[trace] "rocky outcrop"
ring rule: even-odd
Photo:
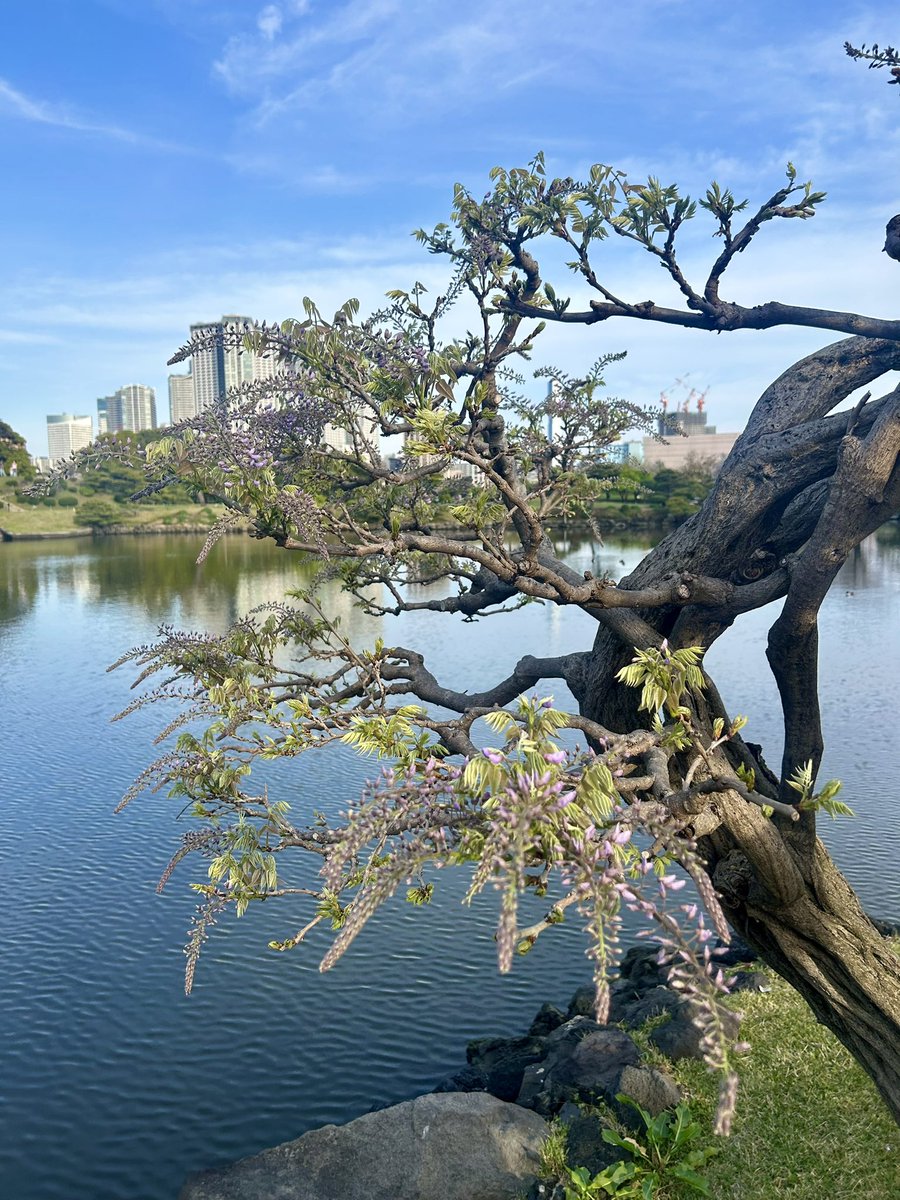
[[[636,1129],[641,1124],[635,1109],[618,1101],[619,1093],[629,1096],[653,1116],[679,1103],[679,1089],[665,1073],[643,1064],[638,1047],[628,1032],[654,1017],[667,1016],[651,1037],[670,1057],[701,1056],[701,1033],[694,1023],[689,1000],[668,986],[668,970],[654,947],[640,946],[627,951],[612,989],[608,1025],[595,1021],[593,985],[577,989],[566,1011],[544,1003],[525,1036],[483,1038],[468,1044],[468,1064],[443,1080],[431,1094],[362,1117],[343,1126],[327,1126],[228,1167],[194,1175],[183,1189],[179,1200],[511,1200],[516,1196],[548,1197],[559,1193],[537,1179],[540,1147],[549,1129],[546,1118],[559,1117],[569,1128],[569,1163],[597,1171],[623,1153],[603,1142],[600,1122],[578,1106],[600,1101],[611,1107],[621,1122]],[[750,948],[736,940],[717,960],[731,968],[754,961]],[[739,986],[765,988],[766,977],[750,970],[738,972]]]
[[[364,1116],[342,1126],[329,1125],[227,1167],[193,1175],[181,1191],[179,1200],[512,1200],[530,1187],[538,1172],[540,1147],[548,1131],[547,1123],[535,1113],[483,1093],[428,1095]]]

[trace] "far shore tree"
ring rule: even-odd
[[[0,464],[6,478],[22,480],[31,479],[35,473],[24,437],[18,433],[7,423],[0,418]]]
[[[788,167],[786,182],[753,209],[714,182],[699,203],[652,178],[641,185],[600,164],[583,180],[547,178],[541,155],[525,168],[495,170],[481,199],[458,185],[451,222],[416,236],[449,266],[446,290],[431,298],[421,285],[390,293],[385,309],[361,321],[353,300],[328,320],[307,300],[304,318],[243,335],[245,348],[278,356],[276,378],[242,386],[146,449],[147,488],[188,483],[291,553],[313,556],[368,613],[442,612],[465,654],[465,619],[504,620],[502,614],[529,601],[578,608],[596,623],[593,644],[558,658],[530,645],[505,679],[472,678],[465,691],[440,681],[414,646],[349,644],[312,589],[249,614],[223,636],[163,630],[159,640],[126,656],[153,684],[136,705],[174,697],[187,705],[168,731],[178,738],[127,795],[162,788],[198,819],[162,880],[183,857],[200,861],[200,906],[188,953],[188,988],[202,941],[224,910],[279,896],[286,914],[281,951],[300,945],[322,921],[338,931],[322,966],[331,966],[380,904],[405,885],[413,903],[427,902],[446,864],[469,864],[473,892],[493,883],[501,890],[498,955],[502,970],[556,923],[580,913],[590,939],[602,1020],[621,910],[632,908],[654,925],[708,1031],[710,1064],[724,1072],[719,1126],[726,1129],[735,1093],[734,1051],[718,1006],[724,984],[709,965],[709,930],[692,902],[679,903],[674,863],[692,876],[714,927],[726,934],[724,918],[797,990],[870,1075],[894,1116],[900,1120],[900,959],[874,926],[816,834],[818,813],[842,814],[836,783],[816,783],[824,743],[818,696],[818,611],[847,555],[900,509],[900,389],[876,381],[900,367],[900,320],[770,302],[748,308],[721,295],[729,267],[773,222],[810,219],[824,197]],[[766,388],[699,510],[668,534],[624,580],[576,573],[554,552],[553,521],[588,511],[604,485],[586,473],[599,451],[633,427],[651,428],[654,414],[606,394],[607,357],[580,379],[553,369],[550,395],[528,400],[512,367],[528,358],[548,321],[597,337],[623,318],[719,334],[789,325],[820,329],[839,339],[790,366]],[[741,737],[740,696],[722,697],[703,666],[703,654],[742,615],[780,599],[766,650],[783,708],[784,752],[777,766]],[[385,769],[338,823],[288,808],[290,797],[256,780],[266,761],[327,752],[339,740],[386,759]],[[612,291],[602,257],[610,238],[654,256],[682,300],[670,306]],[[678,233],[702,209],[720,241],[702,278],[691,278],[678,255]],[[593,299],[579,307],[543,275],[539,255],[556,243]],[[436,485],[454,467],[476,482],[452,509],[455,528],[436,527]],[[526,888],[549,896],[545,918],[521,925],[516,900]],[[322,859],[322,876],[298,888],[288,864],[299,853]],[[378,435],[405,438],[400,466],[382,462]],[[469,333],[444,336],[449,310],[469,315]],[[577,700],[569,713],[548,701],[560,679]],[[201,332],[172,361],[188,358],[212,336]],[[580,751],[560,747],[563,727],[582,737]],[[345,437],[324,441],[326,425]]]

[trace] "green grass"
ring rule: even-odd
[[[74,509],[40,506],[26,506],[22,505],[20,511],[12,511],[0,506],[0,528],[13,533],[63,533],[76,531],[73,521]],[[90,531],[85,529],[80,531],[89,535]]]
[[[771,993],[739,993],[733,1005],[745,1014],[741,1034],[753,1047],[740,1066],[741,1082],[732,1136],[717,1140],[720,1152],[704,1171],[714,1200],[895,1200],[900,1194],[900,1133],[868,1077],[829,1031],[818,1024],[799,995],[780,979],[773,976]],[[646,1052],[647,1060],[666,1069],[675,1078],[700,1121],[710,1125],[717,1096],[717,1080],[699,1063],[687,1060],[673,1065],[652,1050]]]
[[[90,530],[75,524],[74,516],[78,509],[42,506],[21,505],[21,511],[12,511],[0,506],[0,527],[14,534],[57,533],[82,533],[90,536]],[[152,524],[163,524],[176,533],[180,525],[209,525],[211,512],[217,515],[221,510],[204,505],[177,504],[173,505],[122,505],[122,524],[131,527]],[[172,520],[183,515],[184,520]]]

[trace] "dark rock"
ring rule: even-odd
[[[639,1049],[626,1033],[614,1028],[591,1026],[585,1018],[576,1018],[547,1039],[557,1038],[543,1061],[529,1065],[525,1070],[517,1102],[544,1115],[556,1114],[567,1101],[583,1100],[588,1101],[601,1097],[608,1100],[614,1098],[623,1069],[627,1066],[637,1066],[640,1061]],[[557,1036],[572,1026],[577,1026],[566,1036]]]
[[[659,948],[651,945],[632,946],[626,953],[620,965],[620,976],[640,991],[667,984],[671,963],[658,963]]]
[[[869,919],[878,932],[884,937],[894,938],[900,936],[900,922],[885,919],[875,918],[870,916]]]
[[[564,1043],[573,1045],[591,1033],[605,1029],[605,1026],[600,1025],[589,1016],[577,1016],[570,1019],[547,1036],[544,1040],[546,1048],[557,1047]]]
[[[572,1018],[578,1016],[593,1017],[595,1009],[595,997],[596,991],[593,983],[579,987],[570,1000],[567,1011],[567,1017]]]
[[[608,1028],[587,1035],[576,1045],[568,1062],[562,1064],[561,1076],[577,1090],[579,1098],[587,1100],[592,1096],[607,1092],[615,1086],[624,1067],[639,1065],[640,1054],[635,1043],[624,1031]]]
[[[547,1117],[554,1115],[566,1097],[556,1095],[553,1089],[553,1076],[546,1063],[533,1063],[525,1068],[520,1089],[516,1098],[515,1103],[525,1108],[529,1108]]]
[[[758,971],[737,970],[729,979],[729,988],[732,993],[742,991],[753,991],[761,993],[767,993],[771,991],[771,981],[765,973]]]
[[[681,1004],[671,1015],[670,1020],[652,1031],[649,1040],[658,1050],[672,1060],[687,1058],[703,1059],[704,1051],[701,1044],[704,1034],[696,1018],[696,1008],[690,1000],[683,1000]],[[740,1022],[740,1015],[722,1008],[722,1019],[730,1035],[736,1035]]]
[[[683,1002],[682,997],[670,988],[660,985],[638,994],[635,999],[619,1001],[611,1006],[610,1021],[631,1028],[638,1028],[651,1018],[673,1011]]]
[[[488,1080],[486,1075],[481,1071],[470,1066],[466,1066],[441,1080],[433,1090],[435,1094],[454,1092],[483,1092],[488,1090]]]
[[[603,1125],[596,1116],[580,1116],[569,1125],[567,1141],[567,1163],[572,1168],[582,1166],[588,1169],[593,1175],[615,1162],[622,1160],[627,1155],[620,1148],[603,1141],[602,1134]]]
[[[222,1169],[198,1173],[187,1180],[178,1200],[513,1200],[533,1184],[539,1165],[539,1149],[548,1132],[547,1124],[535,1114],[483,1094],[427,1095],[339,1126],[330,1125]]]
[[[552,1032],[566,1022],[566,1016],[560,1009],[548,1003],[544,1003],[534,1018],[527,1035],[533,1037],[543,1037]]]
[[[573,1102],[569,1101],[564,1104],[557,1115],[559,1121],[569,1126],[582,1117],[582,1111],[580,1107]]]
[[[483,1039],[468,1043],[467,1058],[470,1065],[485,1076],[487,1081],[486,1090],[501,1100],[514,1101],[521,1089],[524,1070],[529,1065],[540,1061],[546,1053],[545,1038],[527,1037],[507,1039],[503,1038]]]

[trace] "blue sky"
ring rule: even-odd
[[[795,2],[714,3],[709,0],[519,0],[286,0],[268,4],[215,0],[33,0],[4,7],[0,62],[0,137],[5,185],[0,192],[3,287],[0,291],[0,416],[26,435],[33,453],[46,453],[45,413],[64,410],[96,414],[96,398],[132,381],[156,386],[161,413],[167,412],[165,361],[186,337],[189,323],[233,311],[276,320],[301,313],[301,296],[312,295],[326,311],[353,295],[372,308],[387,288],[442,281],[442,266],[418,249],[408,232],[447,217],[454,181],[485,191],[490,167],[522,165],[541,147],[553,174],[580,176],[596,160],[678,181],[695,195],[713,178],[758,202],[778,187],[788,158],[830,198],[813,222],[778,222],[735,266],[725,297],[748,303],[774,299],[896,316],[899,267],[880,252],[885,221],[900,209],[900,89],[843,56],[842,41],[898,42],[897,3]],[[709,390],[711,417],[722,429],[739,428],[761,388],[798,356],[832,339],[806,330],[724,336],[610,323],[590,330],[551,329],[539,357],[578,372],[601,352],[627,348],[630,357],[608,375],[612,391],[651,403],[680,375]],[[617,285],[635,298],[665,298],[658,268],[636,250],[611,262]],[[701,269],[716,248],[700,226],[685,246],[685,262]]]

